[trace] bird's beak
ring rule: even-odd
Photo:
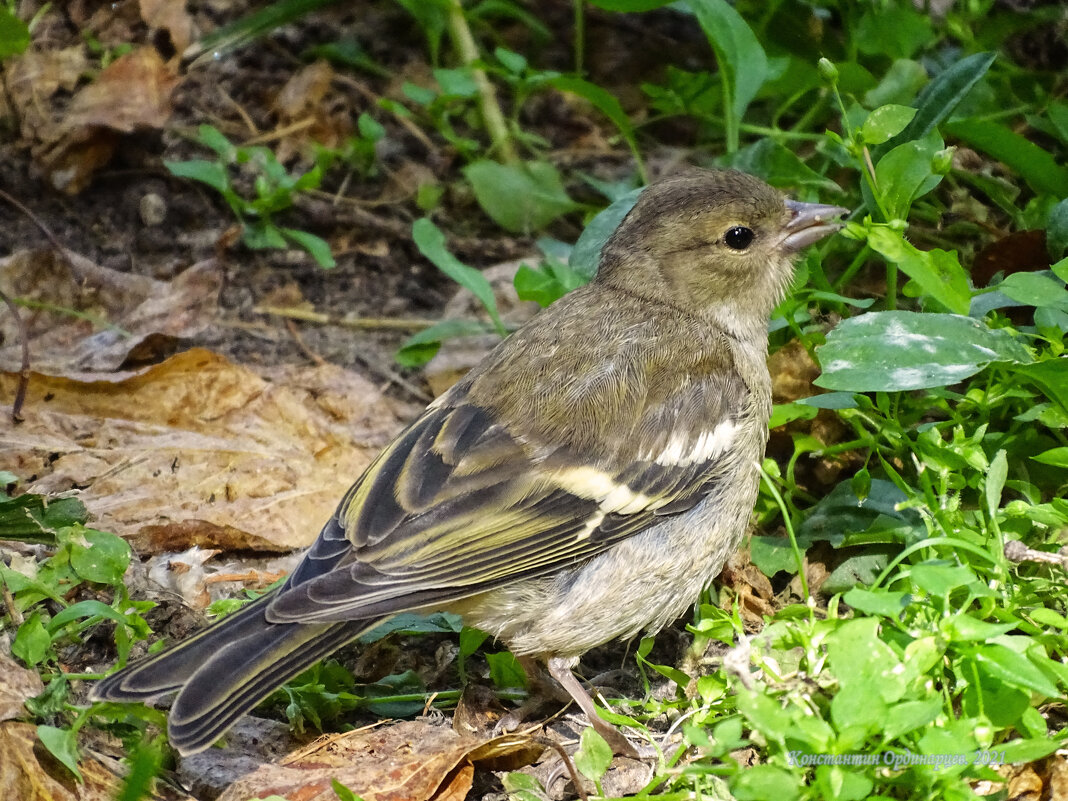
[[[792,215],[785,227],[786,235],[783,240],[783,246],[790,251],[798,251],[816,242],[841,228],[843,224],[834,219],[849,213],[849,209],[830,205],[800,202],[788,199],[784,202]]]

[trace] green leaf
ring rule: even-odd
[[[441,89],[443,95],[465,98],[472,98],[477,97],[479,90],[478,85],[474,78],[472,69],[468,67],[434,69],[433,74]]]
[[[80,577],[88,581],[112,585],[120,585],[130,561],[131,551],[129,544],[122,538],[110,533],[91,529],[79,528],[70,534],[71,565]]]
[[[903,610],[907,608],[913,597],[908,593],[883,590],[873,591],[855,587],[851,589],[842,596],[842,600],[850,606],[866,614],[892,618],[897,618]]]
[[[1068,468],[1068,447],[1059,447],[1050,449],[1031,457],[1035,461],[1045,464],[1052,465],[1057,467]]]
[[[179,162],[164,160],[163,164],[172,174],[178,177],[192,179],[203,183],[220,192],[229,191],[230,187],[229,177],[226,167],[218,162],[203,160],[191,160]]]
[[[990,363],[1003,361],[1027,364],[1031,358],[1025,347],[1016,341],[1004,330],[990,329],[981,321],[957,315],[892,311],[866,314],[843,321],[828,335],[827,343],[817,350],[824,373],[814,382],[824,388],[859,392],[912,390],[952,385],[977,373]]]
[[[331,787],[339,801],[363,801],[362,797],[357,795],[350,789],[335,778],[331,778]]]
[[[967,275],[960,264],[955,251],[946,251],[936,248],[923,252],[904,239],[901,233],[887,226],[873,225],[868,229],[868,244],[891,264],[897,267],[917,283],[923,292],[948,310],[962,315],[967,314],[970,308],[971,298]]]
[[[1055,205],[1050,211],[1047,223],[1047,249],[1053,259],[1062,259],[1068,252],[1068,198],[1065,198]]]
[[[1021,176],[1035,191],[1051,194],[1059,198],[1068,197],[1068,168],[1060,165],[1052,154],[1002,124],[981,119],[972,118],[952,121],[942,127],[946,135],[955,137],[1006,164]]]
[[[82,782],[82,776],[78,768],[79,752],[77,741],[77,732],[72,729],[62,729],[46,725],[39,725],[36,731],[38,738],[48,751],[74,775],[79,783]]]
[[[887,710],[882,736],[888,740],[892,739],[925,726],[934,721],[943,712],[941,699],[937,697],[922,700],[901,702],[893,705]]]
[[[583,277],[563,264],[545,264],[542,269],[534,269],[525,264],[520,266],[514,278],[514,285],[520,300],[537,302],[542,308],[547,307],[564,295],[587,282]]]
[[[810,188],[826,192],[841,193],[841,189],[837,184],[809,167],[794,152],[770,138],[762,138],[726,157],[724,161],[727,165],[761,178],[774,186],[793,188]]]
[[[6,6],[0,6],[0,60],[23,53],[30,44],[30,33],[28,25],[18,17]]]
[[[936,132],[921,140],[906,142],[894,148],[881,157],[876,165],[875,175],[877,187],[884,208],[890,219],[906,219],[913,202],[935,188],[942,179],[942,175],[934,171],[933,160],[937,152],[943,148],[943,142]],[[870,228],[869,233],[877,230],[886,235],[892,234],[889,230],[881,228]],[[968,284],[964,281],[965,290]]]
[[[515,656],[509,650],[497,653],[489,653],[485,655],[490,672],[490,677],[495,687],[500,688],[518,687],[522,688],[527,686],[527,677],[525,672]]]
[[[982,52],[965,57],[938,75],[920,92],[914,104],[918,110],[916,115],[906,128],[887,142],[873,150],[872,156],[876,161],[885,152],[906,141],[922,139],[950,116],[960,103],[983,77],[996,59],[995,52]]]
[[[398,364],[407,367],[418,367],[424,365],[437,354],[443,341],[456,338],[497,333],[492,326],[478,321],[465,319],[451,319],[442,321],[414,334],[405,341],[394,355]]]
[[[1021,739],[999,744],[989,749],[994,753],[1000,752],[1004,759],[1004,764],[1022,764],[1034,762],[1047,756],[1063,746],[1063,740],[1050,738],[1037,738],[1033,739]]]
[[[576,768],[587,778],[593,781],[599,781],[607,771],[611,764],[613,756],[611,748],[601,735],[596,732],[592,727],[588,727],[582,731],[579,750],[574,754],[573,759]]]
[[[860,51],[895,58],[909,58],[933,39],[933,28],[928,15],[918,12],[908,5],[871,5],[857,23],[853,35]]]
[[[910,107],[894,104],[888,104],[875,109],[866,119],[861,129],[861,136],[867,144],[882,144],[902,131],[916,115],[916,109]]]
[[[948,596],[954,589],[967,586],[977,581],[977,577],[971,569],[962,565],[950,565],[933,562],[926,562],[912,566],[911,577],[915,584],[923,590],[935,596]]]
[[[991,462],[984,481],[984,491],[988,516],[993,520],[999,508],[1002,493],[1008,474],[1006,451],[1001,448]]]
[[[725,73],[730,90],[731,105],[728,111],[735,121],[741,121],[748,106],[768,77],[768,65],[766,53],[750,27],[736,10],[725,0],[689,0],[689,5],[693,10],[716,56],[718,68]]]
[[[633,207],[644,187],[632,190],[597,214],[586,227],[573,247],[569,261],[570,268],[589,281],[596,275],[599,265],[602,249],[624,218]]]
[[[1025,656],[1003,645],[996,643],[989,643],[978,648],[974,655],[975,660],[990,674],[1011,686],[1032,690],[1050,698],[1061,698],[1058,689],[1042,671]]]
[[[413,239],[421,254],[452,279],[474,294],[488,312],[497,330],[503,336],[507,333],[499,316],[494,292],[488,280],[477,270],[464,264],[448,251],[444,233],[428,219],[422,217],[413,224]]]
[[[286,228],[280,228],[282,234],[308,252],[322,268],[329,269],[336,266],[336,262],[332,254],[329,244],[322,238],[309,232],[298,229]]]
[[[771,798],[780,801],[793,801],[801,796],[800,778],[788,771],[768,764],[758,764],[737,772],[729,784],[733,797],[739,801],[766,801]]]
[[[48,655],[52,639],[43,622],[41,613],[35,612],[20,625],[11,645],[11,653],[20,659],[28,667],[34,667],[42,662]]]
[[[987,641],[1006,633],[1017,627],[1018,622],[1004,623],[990,623],[966,614],[960,613],[942,622],[940,628],[949,635],[951,640],[955,642],[970,641]]]
[[[863,94],[863,104],[872,108],[912,101],[920,90],[928,83],[928,75],[922,64],[910,59],[896,59],[875,86]]]
[[[551,163],[538,161],[515,165],[507,165],[482,159],[469,165],[463,171],[483,211],[492,219],[508,231],[525,234],[541,229],[557,218],[578,208],[577,204],[567,195],[558,172]]]
[[[997,290],[1017,302],[1037,307],[1052,307],[1068,309],[1068,293],[1063,282],[1038,273],[1020,272],[1008,276],[1002,283],[997,286]]]

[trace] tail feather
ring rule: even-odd
[[[132,664],[94,685],[90,693],[93,700],[124,701],[147,701],[178,691],[168,722],[170,742],[184,756],[207,749],[226,729],[283,683],[382,621],[384,617],[335,623],[309,624],[268,622],[265,612],[275,595],[270,593],[174,647]]]
[[[258,704],[279,686],[381,621],[377,619],[318,625],[264,623],[264,631],[232,643],[204,663],[182,687],[167,718],[170,742],[183,756],[196,753],[210,746],[240,717]]]

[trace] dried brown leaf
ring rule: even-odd
[[[193,22],[186,8],[185,2],[177,2],[173,0],[139,0],[140,14],[145,23],[153,30],[162,30],[167,32],[178,57],[184,52],[193,39]]]
[[[0,292],[35,306],[21,311],[30,338],[31,364],[35,371],[57,375],[114,370],[127,363],[142,364],[174,350],[176,340],[200,333],[213,319],[222,282],[221,272],[214,261],[200,262],[168,282],[100,267],[82,256],[68,252],[65,259],[49,250],[21,251],[0,261]],[[0,369],[14,370],[21,363],[21,349],[17,330],[8,314],[0,317],[0,340],[7,346],[0,349]],[[112,326],[102,328],[92,320]]]
[[[249,798],[277,795],[293,801],[332,801],[336,799],[330,783],[335,779],[366,801],[410,801],[463,799],[471,788],[474,771],[508,759],[513,764],[531,764],[541,753],[543,747],[524,736],[507,735],[486,740],[461,736],[448,727],[420,721],[408,721],[393,725],[328,737],[278,764],[266,765],[227,788],[217,801],[245,801]]]
[[[26,716],[24,701],[43,692],[44,686],[39,676],[34,672],[23,667],[4,652],[0,652],[0,721],[6,721]]]
[[[149,540],[180,546],[182,532],[209,532],[229,529],[266,549],[289,550],[309,545],[348,487],[400,426],[397,418],[381,393],[360,376],[332,365],[280,373],[271,381],[206,350],[194,349],[135,373],[89,375],[80,380],[32,374],[22,425],[14,426],[6,416],[0,416],[0,466],[30,480],[26,490],[46,494],[76,489],[99,527],[130,537],[151,525]],[[13,373],[1,373],[0,403],[10,403],[16,382]]]
[[[167,66],[153,47],[142,47],[118,58],[102,71],[94,82],[77,92],[63,118],[47,140],[34,149],[34,155],[55,188],[74,195],[87,186],[96,170],[109,161],[120,140],[119,134],[146,129],[161,129],[172,112],[170,97],[179,80],[175,71]]]

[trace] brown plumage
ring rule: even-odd
[[[94,687],[95,698],[140,701],[178,691],[169,719],[171,742],[184,754],[208,747],[230,724],[285,680],[391,615],[407,610],[448,609],[504,641],[518,656],[543,662],[620,752],[631,748],[618,732],[596,717],[593,704],[569,671],[583,652],[608,640],[657,629],[680,614],[714,577],[745,531],[755,499],[771,404],[766,358],[768,317],[790,281],[793,253],[836,229],[830,220],[844,209],[792,202],[756,178],[732,171],[694,171],[651,185],[605,246],[597,279],[554,304],[500,345],[396,439],[354,484],[286,585],[178,646],[123,669]]]

